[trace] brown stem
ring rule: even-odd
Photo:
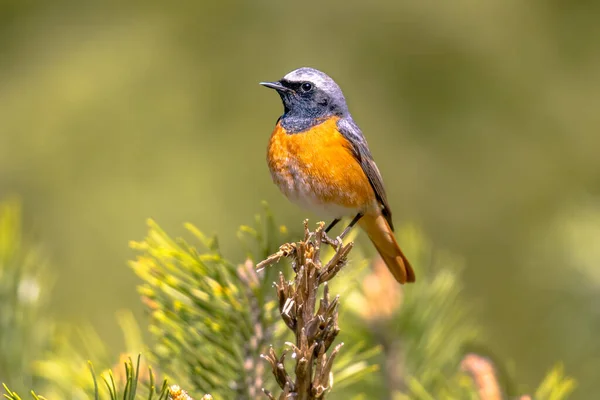
[[[337,345],[329,354],[329,349],[340,331],[338,325],[338,315],[339,295],[331,302],[327,282],[336,276],[346,263],[348,254],[352,248],[352,243],[345,245],[329,239],[323,230],[324,222],[319,223],[315,231],[311,233],[306,220],[304,226],[304,240],[296,243],[287,243],[281,246],[279,251],[257,265],[258,270],[278,262],[282,258],[290,258],[295,275],[292,281],[287,281],[282,273],[275,284],[281,318],[295,336],[295,343],[287,343],[293,352],[292,358],[296,360],[294,371],[295,378],[291,379],[285,368],[284,357],[278,357],[273,349],[262,357],[270,363],[276,380],[283,392],[278,396],[263,389],[268,398],[307,400],[323,399],[329,390],[330,374],[336,354],[340,351],[342,344]],[[333,257],[325,263],[321,262],[320,255],[323,244],[332,246],[335,250]],[[320,286],[325,287],[317,309],[317,301]]]

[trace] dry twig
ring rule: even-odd
[[[261,270],[285,257],[291,259],[295,277],[288,282],[281,272],[275,285],[281,318],[295,336],[295,343],[286,343],[290,349],[278,356],[275,350],[271,347],[268,354],[261,355],[271,366],[273,374],[282,392],[277,396],[263,389],[267,397],[272,400],[296,399],[303,400],[322,399],[331,387],[331,371],[333,362],[344,343],[338,344],[329,354],[328,352],[340,330],[338,326],[338,315],[339,295],[331,300],[327,282],[335,277],[347,261],[348,254],[353,247],[353,243],[343,244],[328,237],[323,230],[325,224],[321,221],[314,232],[309,231],[307,219],[304,223],[305,233],[303,241],[285,244],[280,247],[279,251],[257,265],[257,269]],[[324,266],[320,259],[320,251],[323,244],[332,246],[335,250],[334,255]],[[294,378],[286,371],[285,358],[289,351],[296,364],[294,368]],[[317,305],[318,290],[323,285],[323,293]]]

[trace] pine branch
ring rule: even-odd
[[[257,273],[250,258],[240,266],[230,262],[220,253],[217,240],[206,236],[189,223],[185,226],[205,247],[206,251],[200,251],[182,239],[172,239],[151,220],[150,230],[145,241],[131,244],[134,248],[143,252],[131,266],[144,283],[138,288],[151,317],[150,330],[156,340],[153,350],[154,360],[171,379],[197,393],[211,393],[217,398],[255,399],[261,392],[264,380],[265,368],[259,357],[273,337],[275,302],[263,294],[267,273]],[[255,227],[243,226],[237,234],[249,248],[258,244],[258,253],[262,255],[272,248],[278,232],[271,216],[267,211],[265,219],[257,216]]]
[[[174,394],[182,394],[186,393],[174,385],[169,388],[165,379],[159,387],[155,386],[155,381],[153,369],[148,366],[145,372],[141,370],[141,356],[138,355],[136,363],[130,358],[123,363],[122,368],[124,370],[122,382],[116,381],[112,370],[108,370],[101,373],[99,378],[91,362],[88,361],[88,366],[93,386],[91,393],[85,393],[86,397],[98,400],[101,398],[107,398],[111,400],[134,400],[138,399],[155,400],[183,400],[187,398],[183,397],[175,397]],[[9,389],[7,385],[4,385],[5,392],[4,397],[10,400],[24,400],[17,393]],[[31,391],[30,394],[34,400],[46,400],[46,398]],[[140,374],[144,374],[148,379],[143,382]],[[72,389],[79,389],[75,384]],[[104,393],[108,393],[108,397],[104,397]]]
[[[333,381],[331,372],[334,360],[344,343],[339,344],[329,351],[340,330],[338,323],[339,295],[331,300],[327,283],[346,265],[348,255],[354,243],[334,245],[324,232],[324,223],[320,222],[314,232],[310,231],[307,219],[304,223],[304,240],[294,243],[287,243],[281,246],[278,252],[268,257],[257,265],[257,269],[261,270],[277,262],[283,258],[290,258],[295,276],[290,282],[285,279],[283,273],[279,273],[279,280],[275,284],[281,318],[285,324],[295,335],[295,343],[286,343],[291,350],[291,358],[295,360],[294,379],[285,367],[285,358],[289,350],[282,352],[281,356],[272,348],[262,357],[269,362],[276,380],[283,392],[277,397],[267,390],[263,390],[270,399],[293,399],[305,400],[322,399],[331,388]],[[335,250],[333,257],[324,264],[320,258],[321,247],[325,244],[334,246]],[[324,289],[317,307],[318,293],[321,285]]]
[[[333,345],[339,334],[339,296],[331,298],[328,284],[345,265],[353,244],[335,246],[323,231],[323,222],[312,232],[305,221],[303,241],[283,244],[272,256],[274,233],[284,233],[285,229],[276,227],[269,213],[266,219],[257,218],[257,228],[241,227],[240,236],[250,236],[258,245],[259,258],[266,258],[255,267],[251,254],[243,264],[237,265],[222,258],[216,239],[206,237],[191,225],[186,226],[208,249],[202,254],[181,239],[173,240],[151,221],[148,239],[133,246],[144,253],[131,265],[144,282],[139,291],[151,315],[151,331],[158,340],[151,348],[154,355],[152,360],[169,379],[181,385],[155,387],[153,371],[139,359],[135,364],[130,357],[134,349],[144,347],[133,319],[121,316],[128,349],[121,360],[124,372],[115,374],[104,368],[99,375],[81,372],[82,355],[65,336],[66,346],[61,353],[53,349],[48,359],[35,362],[35,370],[50,383],[42,391],[52,398],[68,393],[95,398],[125,399],[188,400],[193,398],[182,387],[200,393],[212,393],[216,399],[255,399],[262,390],[269,399],[321,399],[329,395],[335,375],[337,395],[342,386],[355,383],[378,367],[368,362],[381,348],[365,346],[377,336],[387,351],[381,364],[386,366],[384,374],[393,399],[500,399],[504,394],[491,362],[475,355],[464,358],[461,372],[456,367],[463,356],[464,344],[477,335],[478,329],[470,320],[470,307],[461,299],[459,275],[442,256],[443,267],[420,272],[423,279],[420,286],[403,289],[391,284],[384,266],[378,264],[364,282],[362,297],[348,285],[350,273],[339,279],[346,288],[346,303],[354,304],[356,325],[344,332],[353,344],[341,352],[342,343]],[[14,214],[5,210],[0,216],[0,273],[20,271],[19,265],[19,233]],[[574,390],[575,380],[565,376],[561,366],[557,366],[548,375],[533,396],[537,400],[563,400]],[[103,343],[92,329],[81,331],[81,336],[93,359],[105,368],[111,364]],[[276,269],[268,267],[285,258],[290,260],[294,276],[288,281],[282,272],[275,279],[275,300],[271,299],[266,290]],[[280,390],[278,395],[264,389],[264,374],[269,364]],[[0,293],[18,293],[19,279],[2,280]],[[8,323],[0,336],[15,337],[26,326]],[[286,344],[287,350],[278,353],[273,347],[261,356],[269,363],[260,362],[259,355],[273,341]],[[423,268],[423,259],[431,260],[429,248],[420,244],[419,257],[411,258]],[[333,247],[333,254],[322,262],[323,245]],[[12,400],[22,399],[5,385],[5,397]],[[344,314],[344,326],[352,325],[353,315]],[[33,342],[25,339],[22,344],[29,348]],[[33,399],[45,400],[31,391]],[[275,324],[277,310],[281,324]],[[286,343],[284,335],[295,338]],[[377,390],[386,386],[377,381]]]

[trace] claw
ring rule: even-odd
[[[335,240],[335,245],[338,249],[343,245],[343,241],[341,237],[339,236],[337,236]]]
[[[328,244],[337,249],[339,245],[339,237],[335,239],[330,238],[326,233],[323,233],[322,240],[323,238],[323,242]]]

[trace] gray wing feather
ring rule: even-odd
[[[387,198],[381,175],[374,161],[369,149],[366,141],[360,129],[352,119],[348,118],[344,118],[339,120],[337,124],[339,132],[352,144],[354,155],[368,178],[370,183],[374,190],[376,197],[382,206],[382,213],[393,231],[393,226],[391,212]]]

